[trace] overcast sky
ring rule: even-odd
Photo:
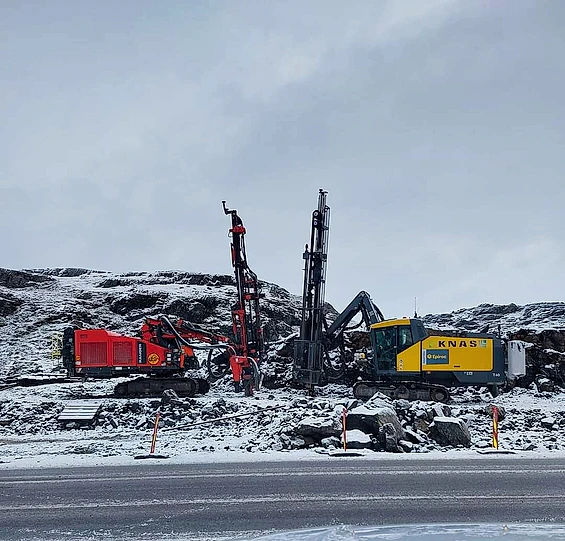
[[[327,190],[332,215],[326,299],[341,310],[361,288],[368,291],[387,317],[412,315],[415,296],[421,313],[442,312],[478,304],[564,300],[565,2],[537,0],[208,1],[59,1],[3,0],[0,4],[0,93],[1,266],[12,268],[75,266],[116,271],[177,269],[213,273],[231,273],[227,217],[222,213],[221,201],[238,210],[246,225],[249,263],[259,277],[301,294],[302,256],[319,187]]]

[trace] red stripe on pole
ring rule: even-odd
[[[342,414],[342,433],[343,447],[344,451],[347,451],[347,447],[346,428],[346,424],[347,410],[348,409],[344,408]]]

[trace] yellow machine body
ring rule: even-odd
[[[486,384],[503,381],[504,373],[502,347],[500,339],[492,335],[469,333],[457,337],[429,335],[420,320],[404,318],[382,321],[371,326],[371,339],[373,347],[373,374],[377,377],[422,377],[431,381],[447,379],[469,384],[478,383]]]

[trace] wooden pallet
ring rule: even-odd
[[[72,421],[84,423],[94,421],[101,407],[101,401],[83,401],[72,401],[68,403],[58,417],[58,421],[63,422],[68,422]]]

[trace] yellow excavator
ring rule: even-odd
[[[505,383],[509,375],[525,374],[525,351],[521,342],[504,342],[500,337],[485,333],[460,333],[456,336],[437,336],[429,334],[420,318],[386,319],[365,291],[361,291],[330,326],[326,322],[324,297],[330,210],[326,203],[327,192],[320,189],[317,208],[313,211],[310,244],[306,246],[303,257],[305,261],[302,314],[300,336],[295,341],[293,375],[294,382],[304,386],[313,394],[315,386],[342,379],[345,371],[344,333],[351,329],[350,324],[359,314],[369,333],[371,348],[357,359],[365,378],[355,383],[353,390],[355,397],[366,400],[379,391],[393,398],[446,402],[450,399],[449,388],[456,386],[487,386],[493,395],[497,395],[499,387]],[[334,354],[339,347],[341,355]]]
[[[353,389],[355,397],[366,400],[379,391],[393,398],[429,400],[444,402],[449,400],[449,388],[460,386],[486,386],[493,396],[497,396],[499,387],[505,384],[509,372],[516,375],[525,372],[525,352],[521,342],[505,342],[495,335],[486,333],[460,333],[456,336],[444,336],[430,335],[419,318],[383,320],[370,325],[371,351],[357,361],[364,367],[368,377],[365,381],[356,382]]]

